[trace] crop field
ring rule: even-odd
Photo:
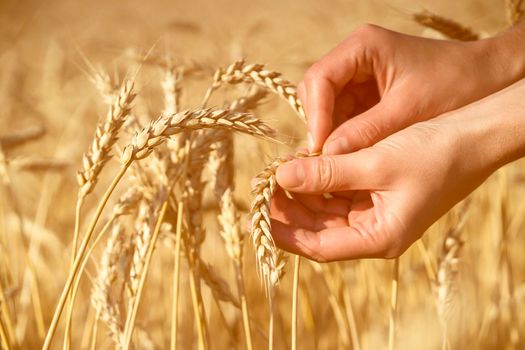
[[[320,264],[279,250],[273,243],[268,216],[270,199],[276,186],[275,167],[290,155],[309,156],[296,151],[306,146],[305,114],[295,88],[307,68],[362,24],[371,23],[401,32],[438,39],[472,40],[490,37],[506,29],[519,14],[508,5],[522,1],[486,0],[445,1],[415,0],[244,1],[238,0],[71,1],[1,0],[0,5],[0,349],[355,349],[521,349],[525,348],[525,161],[520,161],[505,166],[436,223],[403,256],[393,260],[371,259]]]

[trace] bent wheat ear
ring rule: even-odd
[[[469,28],[457,22],[433,13],[429,11],[425,10],[413,15],[413,20],[423,26],[435,30],[449,38],[461,41],[474,41],[479,39],[479,35]]]
[[[143,129],[133,137],[132,141],[124,150],[121,157],[121,161],[124,165],[128,165],[133,161],[145,158],[152,152],[154,148],[166,141],[168,137],[184,131],[188,131],[209,128],[224,129],[248,134],[266,139],[271,139],[275,132],[272,128],[251,114],[235,112],[227,109],[204,109],[200,110],[179,112],[168,116],[162,116]]]
[[[268,296],[270,289],[278,283],[280,274],[279,270],[284,269],[284,264],[280,263],[279,253],[273,240],[271,232],[270,209],[270,202],[272,197],[275,192],[277,185],[275,177],[275,173],[279,165],[285,162],[283,158],[277,158],[260,173],[256,177],[258,181],[251,192],[256,196],[252,203],[251,212],[252,217],[251,224],[251,231],[252,241],[255,249],[257,266],[259,274],[263,281]]]
[[[297,96],[297,90],[294,84],[283,78],[281,73],[265,69],[265,65],[259,64],[247,64],[242,60],[238,60],[225,69],[218,69],[215,74],[213,83],[211,89],[217,89],[222,83],[235,84],[245,82],[254,83],[267,89],[277,94],[289,104],[303,122],[306,122],[306,116],[301,102]]]
[[[251,210],[252,219],[251,222],[251,231],[252,241],[256,254],[256,259],[259,275],[263,280],[267,295],[271,297],[271,289],[278,284],[280,279],[284,273],[284,268],[286,264],[286,259],[280,250],[276,247],[271,234],[270,205],[270,201],[278,186],[275,177],[277,167],[291,158],[277,158],[272,162],[260,173],[255,177],[258,181],[252,191],[255,197],[252,203]],[[295,158],[301,158],[320,155],[317,153],[307,154],[299,152],[295,156]]]

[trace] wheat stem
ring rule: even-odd
[[[72,250],[70,264],[70,268],[72,268],[77,251],[78,239],[80,227],[80,216],[85,196],[79,196],[77,200],[75,212],[75,217],[74,232],[72,246]],[[73,311],[75,296],[70,294],[70,299],[68,307],[65,332],[64,333],[64,338],[63,349],[66,350],[70,349],[71,337],[72,315]],[[77,281],[73,289],[73,293],[76,294],[75,290],[77,289],[80,280],[80,276],[76,279]],[[80,270],[79,275],[82,273]]]
[[[88,228],[87,232],[82,241],[77,255],[75,259],[73,267],[69,273],[67,280],[60,297],[47,333],[42,350],[47,350],[50,348],[52,340],[56,331],[60,317],[62,313],[69,293],[75,278],[76,278],[82,259],[87,249],[90,240],[94,232],[95,227],[101,214],[107,203],[113,191],[124,175],[129,166],[129,164],[121,167],[118,173],[115,177],[99,203]]]
[[[395,332],[397,315],[398,299],[399,272],[399,258],[396,258],[394,262],[392,283],[391,288],[391,297],[390,312],[389,333],[388,350],[394,350],[395,346]]]
[[[3,320],[0,316],[0,340],[2,345],[2,349],[6,349],[7,350],[11,349],[6,329],[5,329]]]
[[[300,259],[300,255],[295,255],[294,260],[294,268],[293,285],[292,316],[292,324],[291,337],[292,335],[291,344],[291,350],[297,350],[297,317],[298,297],[299,281]]]
[[[78,270],[77,276],[75,279],[75,281],[70,293],[70,300],[68,312],[66,315],[66,333],[64,334],[69,334],[68,329],[71,325],[73,316],[74,309],[74,305],[79,288],[83,272],[95,247],[96,247],[113,222],[116,216],[112,216],[112,217],[103,227],[93,242],[84,255],[82,262]],[[65,344],[67,339],[65,336],[64,342]]]
[[[168,205],[168,200],[166,199],[163,204],[160,210],[154,232],[147,252],[146,257],[144,264],[143,272],[141,273],[139,285],[134,300],[133,306],[131,310],[128,315],[126,322],[125,331],[124,349],[129,349],[134,328],[134,326],[144,287],[148,272],[156,242],[158,238],[160,232],[160,228],[164,218]]]
[[[177,334],[178,314],[178,310],[180,270],[181,242],[182,226],[183,216],[183,210],[184,206],[182,201],[180,201],[177,208],[176,241],[174,267],[173,287],[172,310],[171,331],[171,335],[170,350],[176,350],[177,346]]]

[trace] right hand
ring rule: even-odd
[[[309,148],[311,152],[321,151],[325,154],[341,154],[368,147],[411,124],[428,119],[470,103],[508,86],[522,77],[524,69],[519,53],[515,54],[519,47],[517,40],[522,41],[523,28],[518,27],[498,37],[474,42],[460,42],[428,39],[406,35],[371,25],[361,27],[308,70],[298,88],[298,93],[307,114],[309,134]]]

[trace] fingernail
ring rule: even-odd
[[[314,142],[312,134],[309,131],[307,135],[308,148],[309,152],[313,152],[315,151],[314,146]]]
[[[294,188],[300,186],[304,183],[305,177],[305,172],[303,167],[301,163],[296,161],[291,161],[280,165],[276,172],[277,182],[284,188]]]
[[[339,154],[344,153],[349,151],[350,149],[348,142],[348,140],[344,137],[338,137],[326,144],[324,152],[326,154]]]

